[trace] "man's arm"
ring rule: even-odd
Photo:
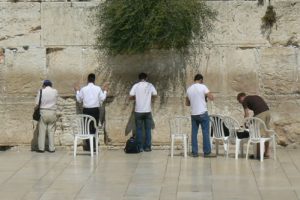
[[[135,100],[135,84],[131,89],[129,93],[129,100]]]
[[[151,100],[154,101],[157,97],[157,92],[154,86],[152,84],[152,93],[151,91],[152,95]]]
[[[249,109],[248,108],[244,108],[244,118],[249,117]]]
[[[186,106],[190,106],[190,101],[188,97],[186,97],[185,104]]]
[[[206,95],[210,101],[213,101],[214,99],[214,97],[212,93],[210,92],[209,91]]]
[[[75,94],[77,102],[81,103],[82,101],[82,92],[81,94],[79,83],[75,83],[74,86]]]

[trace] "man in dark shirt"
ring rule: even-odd
[[[237,99],[239,103],[243,105],[244,111],[244,118],[249,117],[249,110],[252,110],[254,113],[254,117],[256,117],[262,119],[265,123],[266,126],[269,130],[270,118],[271,118],[269,108],[265,101],[259,96],[257,95],[246,95],[246,94],[242,92],[237,95]],[[269,157],[269,142],[265,142],[265,150],[264,155],[265,157]],[[268,137],[268,133],[263,131],[262,133],[261,131],[262,137]],[[259,157],[260,153],[259,148],[259,144],[257,144],[257,157]]]

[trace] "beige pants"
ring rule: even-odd
[[[49,146],[48,150],[51,151],[55,151],[54,142],[55,120],[56,122],[56,111],[54,110],[45,110],[41,109],[40,114],[41,112],[41,118],[39,124],[39,125],[38,146],[39,150],[44,151],[45,149],[45,145],[46,133],[48,133]]]
[[[267,111],[263,112],[255,116],[255,117],[259,118],[264,121],[267,128],[268,129],[270,129],[270,120],[271,118],[270,111]],[[261,129],[261,136],[264,137],[269,137],[269,136],[268,132],[264,131],[262,127]]]

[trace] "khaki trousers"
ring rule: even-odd
[[[270,111],[265,111],[261,113],[255,116],[255,117],[259,118],[264,121],[267,128],[268,129],[270,129],[270,122],[271,116]],[[261,128],[261,136],[265,137],[269,137],[269,134],[266,132]]]
[[[54,136],[56,117],[56,112],[55,110],[51,110],[41,109],[40,114],[41,112],[41,118],[39,124],[39,125],[38,146],[39,150],[44,151],[45,149],[45,145],[46,133],[48,133],[49,146],[48,150],[51,151],[55,151],[54,142]]]

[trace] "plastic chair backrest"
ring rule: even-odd
[[[223,138],[224,136],[223,123],[224,123],[221,115],[211,115],[209,116],[210,118],[210,126],[211,128],[209,129],[213,132],[213,136],[216,138]]]
[[[90,135],[90,125],[94,124],[97,133],[98,129],[97,124],[95,118],[91,116],[82,114],[78,114],[71,117],[71,126],[73,134],[80,135]]]
[[[171,136],[173,134],[186,134],[187,128],[191,128],[190,127],[189,125],[190,121],[189,117],[183,116],[176,116],[172,118],[169,121],[170,128],[170,132]]]
[[[232,137],[236,138],[237,136],[237,130],[239,127],[240,126],[238,121],[235,119],[229,116],[224,116],[223,119],[225,125],[228,129],[231,137]]]
[[[261,119],[254,117],[247,117],[249,118],[245,118],[244,121],[245,127],[249,129],[250,140],[251,139],[259,139],[261,138],[261,134],[260,133],[262,129],[267,130],[266,127],[265,123]]]

